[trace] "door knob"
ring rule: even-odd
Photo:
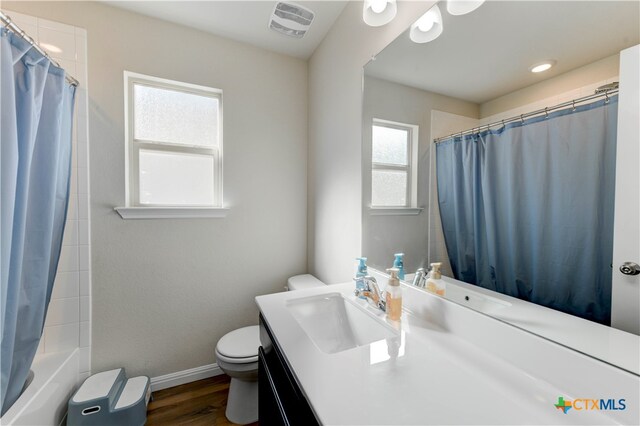
[[[640,274],[640,265],[637,264],[633,262],[625,262],[620,268],[620,272],[621,272],[626,275],[631,275],[631,276]]]

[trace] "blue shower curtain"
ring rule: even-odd
[[[572,109],[563,110],[527,120],[511,123],[498,130],[449,139],[438,144],[436,148],[438,198],[446,244],[455,278],[495,291],[605,324],[610,324],[616,136],[617,126],[617,96]]]
[[[56,67],[21,38],[2,28],[0,57],[1,122],[0,179],[1,226],[0,230],[1,292],[1,411],[3,415],[19,396],[27,377],[41,337],[60,254],[68,203],[70,182],[72,122],[75,88],[66,83],[63,69]]]

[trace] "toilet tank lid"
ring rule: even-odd
[[[246,358],[258,356],[258,348],[260,345],[259,326],[250,326],[237,329],[226,334],[218,341],[216,349],[221,355],[231,358]]]
[[[294,276],[288,279],[287,283],[287,287],[290,291],[294,290],[298,290],[323,286],[326,284],[319,280],[311,274],[303,274]]]

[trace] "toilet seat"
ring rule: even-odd
[[[258,325],[245,327],[229,332],[220,339],[216,347],[216,354],[219,359],[226,362],[234,364],[242,364],[256,362],[258,359],[258,347],[260,346],[259,329]]]
[[[216,349],[216,357],[218,361],[222,361],[231,364],[244,364],[253,363],[258,361],[258,356],[240,358],[238,357],[229,357],[222,354],[218,351]]]

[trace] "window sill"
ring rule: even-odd
[[[399,215],[403,216],[412,215],[418,215],[425,209],[418,207],[369,207],[370,215]]]
[[[198,207],[115,207],[114,209],[124,220],[137,219],[167,219],[204,218],[225,218],[230,209],[226,208]]]

